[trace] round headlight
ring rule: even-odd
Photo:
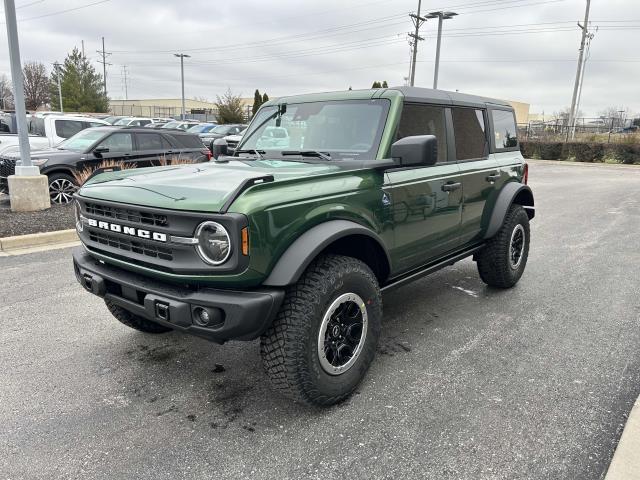
[[[81,215],[81,208],[79,203],[76,199],[74,202],[73,210],[74,208],[74,213],[76,228],[78,232],[82,232],[83,230],[83,225]]]
[[[231,252],[230,238],[226,229],[219,223],[211,221],[206,221],[199,225],[195,233],[195,237],[198,241],[197,250],[201,258],[207,263],[214,265],[219,265],[225,262],[228,258]]]

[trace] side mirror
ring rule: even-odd
[[[93,151],[94,154],[98,156],[100,156],[104,153],[108,153],[109,152],[109,148],[107,147],[96,147]]]
[[[413,136],[405,137],[392,144],[391,149],[391,156],[398,166],[430,166],[436,164],[437,160],[437,138],[433,135],[422,135],[418,136]]]
[[[216,159],[220,156],[226,156],[228,153],[228,148],[226,140],[224,138],[220,138],[213,141],[211,146],[212,154],[213,158]]]

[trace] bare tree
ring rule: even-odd
[[[13,94],[11,86],[11,82],[8,77],[3,73],[0,77],[0,110],[10,110],[14,108],[13,98]]]
[[[49,79],[44,64],[37,62],[27,62],[23,68],[25,99],[25,105],[28,110],[35,110],[39,107],[49,102],[49,88],[50,90]]]

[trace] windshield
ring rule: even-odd
[[[84,152],[96,142],[104,136],[105,132],[101,129],[97,129],[89,128],[82,131],[62,142],[57,147],[58,149],[79,152]]]
[[[197,124],[187,129],[188,132],[195,133],[203,133],[208,132],[216,126],[217,125],[207,124]]]
[[[162,126],[161,128],[177,128],[181,123],[182,122],[175,121],[171,121]]]
[[[264,150],[268,155],[273,154],[280,156],[282,151],[317,151],[327,153],[334,159],[366,157],[375,158],[389,107],[389,101],[384,99],[374,100],[353,100],[287,104],[285,113],[280,116],[275,115],[278,106],[272,106],[261,109],[243,137],[239,150]]]
[[[226,134],[231,130],[232,126],[224,125],[219,125],[221,126],[217,126],[211,130],[211,133],[220,134]]]
[[[122,118],[114,123],[113,125],[117,126],[120,125],[128,125],[128,123],[132,120],[129,118]]]

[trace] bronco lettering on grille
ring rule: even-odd
[[[137,237],[144,239],[150,239],[162,242],[167,242],[167,235],[159,232],[152,232],[148,230],[140,229],[107,222],[88,218],[87,223],[89,226],[99,228],[105,230]]]

